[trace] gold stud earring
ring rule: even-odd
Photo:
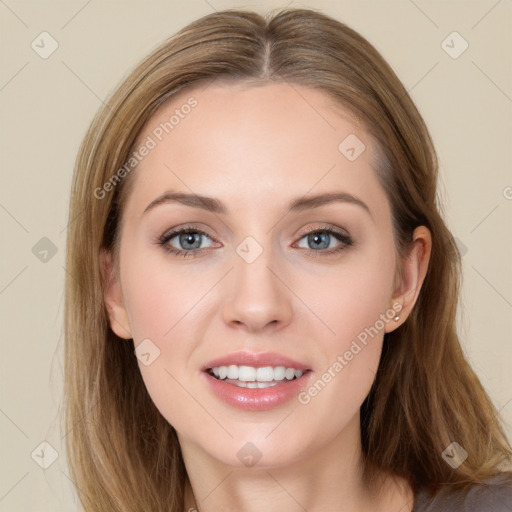
[[[398,321],[400,318],[401,317],[397,314],[394,318],[395,321]]]

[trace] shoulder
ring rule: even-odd
[[[476,485],[464,490],[452,491],[447,487],[440,491],[433,497],[424,490],[420,490],[416,496],[413,512],[449,512],[453,511],[462,512],[512,512],[512,473],[503,473],[483,483]]]

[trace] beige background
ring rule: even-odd
[[[73,165],[78,146],[92,117],[105,98],[135,64],[164,39],[195,18],[223,8],[246,7],[262,12],[287,5],[316,7],[344,21],[365,35],[387,58],[413,96],[430,129],[439,152],[442,175],[440,193],[446,205],[446,219],[465,252],[462,303],[465,312],[459,317],[464,349],[512,431],[512,324],[512,259],[511,90],[512,6],[510,1],[394,1],[245,2],[224,0],[158,1],[100,1],[32,2],[4,0],[0,2],[1,64],[0,68],[1,154],[0,220],[3,254],[0,272],[1,341],[0,442],[1,452],[0,511],[78,511],[65,459],[64,433],[59,430],[62,372],[62,318],[67,204]],[[30,46],[43,30],[49,32],[60,46],[48,59],[42,59]],[[45,439],[59,453],[57,460],[44,471],[30,456]],[[454,60],[442,49],[441,42],[455,30],[470,44],[464,53]],[[58,251],[42,263],[31,250],[42,237],[50,239]],[[461,48],[461,41],[455,41],[453,51]]]

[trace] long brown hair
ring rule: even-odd
[[[72,476],[86,511],[181,511],[187,477],[175,431],[157,410],[145,388],[131,344],[118,338],[109,327],[99,255],[102,249],[114,250],[124,200],[133,174],[118,172],[130,156],[142,128],[157,109],[181,90],[217,79],[280,81],[312,87],[327,93],[359,119],[381,148],[382,156],[377,174],[391,204],[397,255],[402,259],[407,253],[414,228],[423,224],[431,231],[433,244],[429,269],[415,307],[403,325],[385,336],[379,369],[372,389],[361,409],[361,428],[366,478],[369,482],[383,472],[401,476],[417,491],[423,485],[435,491],[441,484],[468,485],[481,482],[499,473],[499,466],[510,457],[512,450],[502,428],[497,411],[464,356],[456,331],[456,311],[460,286],[461,264],[458,249],[442,218],[436,190],[438,170],[435,151],[423,119],[395,73],[368,41],[345,25],[316,11],[289,9],[265,18],[255,13],[239,11],[218,12],[195,21],[156,49],[136,67],[99,111],[87,133],[78,154],[71,195],[68,233],[65,320],[65,381],[67,450]],[[453,470],[440,455],[453,440],[470,454],[463,464]]]

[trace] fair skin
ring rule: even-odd
[[[201,511],[368,511],[393,512],[412,510],[412,491],[404,481],[390,479],[380,492],[370,492],[361,477],[361,448],[359,410],[376,376],[384,334],[398,328],[406,319],[416,301],[427,270],[431,244],[430,232],[424,227],[417,228],[399,281],[389,202],[375,175],[375,145],[364,129],[322,92],[295,85],[275,84],[216,83],[182,93],[156,113],[138,139],[142,141],[193,94],[199,104],[138,165],[123,214],[118,262],[105,253],[105,271],[110,277],[105,297],[113,331],[137,345],[149,338],[161,353],[150,365],[138,364],[151,399],[177,432],[190,481],[185,505]],[[370,325],[380,327],[363,348],[307,404],[296,398],[264,411],[242,410],[219,399],[205,383],[202,367],[213,359],[241,350],[256,353],[275,352],[307,364],[310,370],[301,389],[307,391]],[[171,229],[189,225],[207,235],[195,235],[203,251],[196,257],[182,257],[168,252],[155,240]],[[167,191],[189,193],[211,197],[221,201],[227,210],[220,214],[175,202],[164,202],[143,213],[150,203]],[[342,191],[361,199],[369,211],[357,204],[339,201],[287,213],[287,206],[295,199]],[[318,247],[305,232],[328,227],[350,235],[353,245],[347,245],[332,235],[322,239],[330,244]],[[367,147],[353,162],[338,150],[339,143],[354,133]],[[238,245],[250,235],[264,251],[250,264],[236,252]],[[237,454],[249,442],[256,447],[261,457],[249,468]],[[389,317],[377,324],[378,317],[398,304],[401,309],[399,321]],[[177,236],[166,242],[168,247],[191,251]]]

